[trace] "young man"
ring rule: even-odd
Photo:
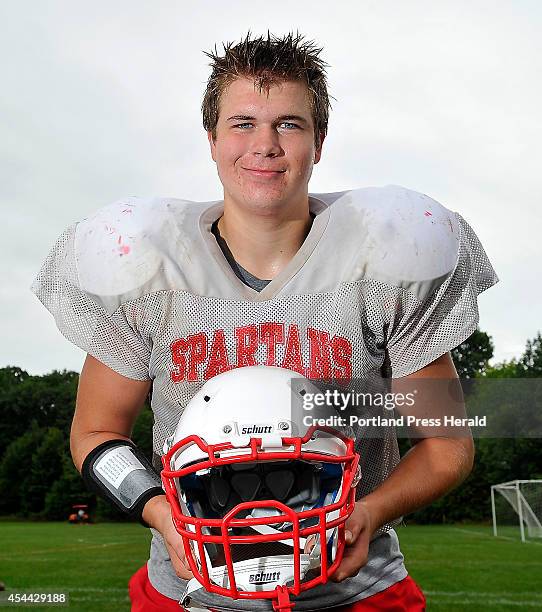
[[[129,440],[135,419],[152,385],[152,405],[155,415],[153,464],[159,469],[164,440],[173,432],[181,411],[205,380],[231,368],[263,364],[293,369],[311,378],[348,383],[354,379],[457,378],[449,352],[475,330],[478,319],[476,296],[498,280],[478,240],[464,220],[425,195],[395,186],[310,195],[307,188],[314,164],[319,162],[327,129],[329,105],[324,66],[315,47],[298,36],[268,37],[225,45],[224,55],[210,54],[212,68],[202,108],[211,151],[224,191],[223,202],[199,203],[168,199],[127,199],[109,206],[63,233],[32,288],[54,315],[61,331],[88,353],[81,375],[71,441],[74,462],[89,483],[153,529],[150,561],[131,580],[132,610],[180,609],[178,602],[191,575],[159,481]],[[424,610],[424,597],[406,571],[393,526],[401,516],[432,502],[462,481],[470,471],[473,459],[472,438],[425,437],[400,462],[394,432],[389,430],[381,440],[360,441],[362,475],[355,512],[348,521],[346,554],[332,582],[296,597],[296,610]],[[227,610],[270,610],[269,602],[236,601],[198,591],[192,599],[203,606]],[[102,465],[108,457],[118,472],[106,475]]]

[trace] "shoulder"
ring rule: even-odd
[[[427,195],[395,184],[382,187],[370,187],[342,192],[331,205],[337,208],[334,215],[338,226],[337,230],[350,237],[349,242],[357,244],[356,257],[359,275],[364,278],[373,279],[400,286],[412,288],[414,283],[425,283],[423,291],[418,285],[415,289],[418,294],[425,292],[452,272],[456,264],[459,250],[460,234],[458,215]]]
[[[164,260],[179,241],[179,236],[184,233],[183,228],[196,208],[201,209],[201,204],[177,199],[128,197],[101,208],[95,214],[77,223],[75,231],[75,251],[80,287],[90,293],[100,296],[116,296],[134,291],[152,280],[160,270]]]

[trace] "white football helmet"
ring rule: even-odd
[[[275,599],[283,609],[289,607],[289,596],[326,582],[339,565],[344,549],[344,524],[354,508],[355,486],[359,480],[358,456],[355,452],[353,439],[335,430],[303,424],[303,395],[320,392],[315,385],[295,372],[277,367],[251,366],[228,371],[207,381],[185,408],[173,436],[167,440],[164,449],[162,478],[176,529],[182,537],[188,562],[195,577],[189,584],[186,594],[203,586],[209,592],[242,599]]]

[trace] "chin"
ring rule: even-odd
[[[287,208],[292,208],[292,201],[297,202],[302,201],[308,194],[306,186],[293,191],[290,189],[285,189],[284,185],[273,188],[268,185],[246,184],[243,185],[235,184],[236,189],[229,191],[225,189],[229,201],[233,202],[238,208],[261,214],[265,212],[271,215]]]
[[[260,208],[279,208],[289,202],[293,196],[281,189],[265,189],[251,188],[234,195],[233,199],[238,202],[242,202],[244,206],[248,206]]]

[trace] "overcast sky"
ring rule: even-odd
[[[222,193],[201,123],[200,102],[209,71],[203,51],[241,37],[250,28],[253,33],[300,31],[324,47],[323,57],[329,64],[330,92],[335,98],[322,160],[315,168],[309,190],[316,193],[373,185],[399,184],[427,194],[464,216],[478,234],[502,282],[480,296],[480,327],[494,338],[496,360],[515,357],[542,326],[540,274],[542,215],[541,211],[542,3],[536,0],[416,1],[393,0],[334,2],[311,0],[261,2],[241,1],[187,3],[173,0],[68,2],[13,0],[0,3],[1,39],[0,199],[2,208],[1,365],[17,365],[35,374],[63,368],[79,370],[84,356],[57,332],[52,318],[28,289],[51,245],[66,226],[124,195],[171,196],[195,200],[219,199]]]

